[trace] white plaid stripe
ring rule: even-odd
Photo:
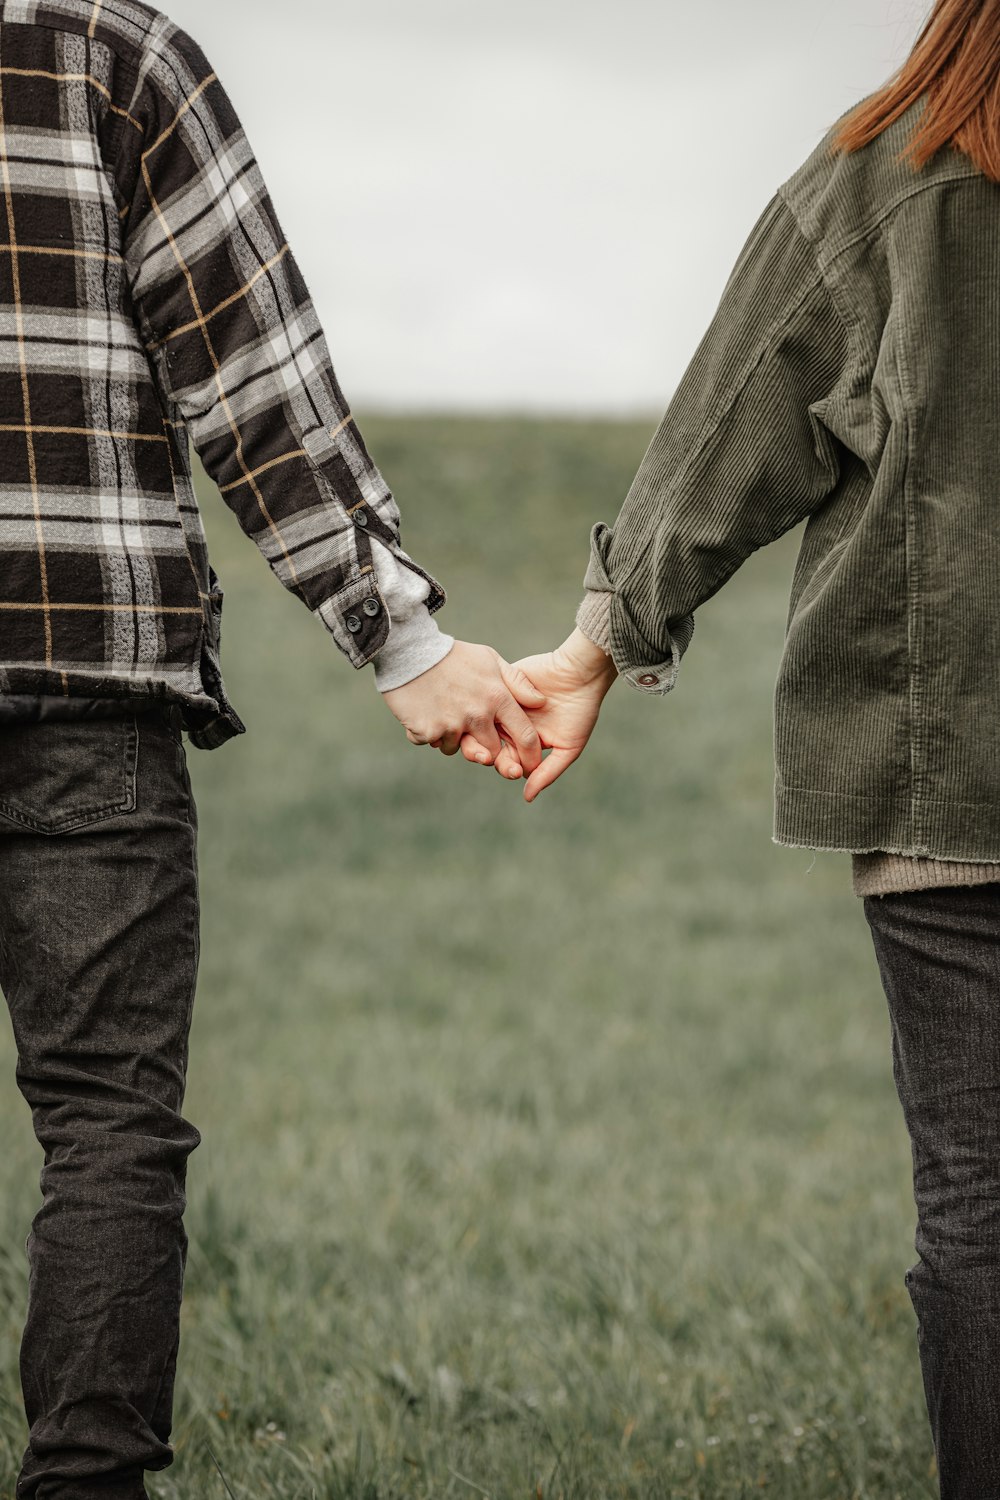
[[[15,125],[7,129],[8,158],[14,164],[22,163],[27,167],[91,168],[95,171],[103,171],[99,145],[89,130],[85,134],[68,129],[59,132]]]
[[[107,202],[109,198],[107,183],[100,166],[96,164],[69,164],[40,162],[13,155],[8,158],[10,183],[13,189],[18,192],[29,191],[33,194],[75,199],[83,204],[89,200],[95,203]]]
[[[298,558],[305,546],[309,544],[318,522],[326,513],[318,506],[314,512],[306,512],[284,525],[282,529],[282,536],[285,544]],[[269,561],[276,560],[278,553],[273,538],[263,538],[260,544]],[[346,531],[350,528],[350,522],[345,519],[341,528]]]
[[[42,520],[41,527],[47,552],[91,553],[134,566],[137,558],[149,559],[155,553],[185,552],[185,538],[175,525],[150,528],[121,516],[116,509],[102,523],[55,517]],[[36,536],[34,515],[17,519],[3,517],[4,546],[16,551],[33,550]],[[132,598],[130,589],[118,602],[128,608]],[[152,604],[148,599],[140,602]]]
[[[100,524],[102,496],[98,493],[82,497],[75,487],[60,488],[41,488],[38,492],[38,507],[44,520],[75,521],[82,529],[91,523]],[[114,498],[123,519],[141,525],[166,527],[176,520],[176,508],[174,501],[154,497],[144,492],[119,489]],[[5,485],[0,488],[0,522],[3,526],[3,541],[7,540],[7,524],[35,514],[35,499],[32,490],[26,486]]]
[[[110,346],[96,342],[89,343],[25,339],[30,348],[32,374],[72,374],[83,371],[90,380],[108,376],[118,382],[148,382],[149,374],[148,364],[142,352],[119,345]],[[0,373],[16,372],[20,367],[20,351],[16,334],[0,327]]]

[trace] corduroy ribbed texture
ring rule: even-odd
[[[875,852],[852,855],[852,876],[854,893],[860,897],[876,896],[936,887],[976,885],[1000,881],[1000,865],[923,859],[900,855]],[[588,590],[577,611],[576,623],[594,644],[607,651],[610,646],[610,593]]]
[[[587,586],[610,592],[611,649],[620,672],[650,692],[666,691],[677,675],[659,670],[686,648],[694,613],[755,550],[804,520],[807,524],[792,585],[787,637],[775,693],[776,841],[788,845],[991,863],[1000,860],[1000,675],[991,668],[1000,655],[1000,553],[996,529],[996,458],[1000,421],[1000,193],[963,154],[943,151],[919,175],[898,158],[919,118],[919,103],[869,147],[849,157],[829,155],[828,137],[774,197],[755,226],[724,291],[721,304],[659,427],[614,527],[595,527]]]

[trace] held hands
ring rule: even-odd
[[[525,710],[539,710],[546,699],[519,667],[512,666],[490,647],[458,641],[441,662],[409,683],[382,695],[387,705],[406,730],[410,744],[430,746],[449,756],[457,754],[465,737],[476,747],[466,758],[484,765],[496,764],[506,744],[513,747],[502,770],[510,779],[520,779],[523,771],[530,775],[542,762],[542,745],[539,733]]]
[[[504,735],[502,749],[492,760],[500,774],[517,780],[523,768],[528,777],[523,796],[530,804],[580,757],[590,738],[606,695],[618,675],[612,658],[578,629],[555,651],[522,659],[515,667],[545,696],[539,707],[525,705],[543,747],[551,753],[534,767],[521,759],[517,745]],[[461,740],[462,754],[472,763],[487,764],[483,754],[487,747],[473,733],[467,733]]]
[[[530,803],[578,759],[590,738],[604,699],[618,673],[610,657],[578,629],[554,652],[530,657],[512,666],[491,648],[458,641],[442,662],[406,685],[383,695],[388,706],[402,724],[412,745],[428,745],[452,756],[460,750],[470,763],[494,767],[506,779],[517,780],[526,775],[525,800]]]

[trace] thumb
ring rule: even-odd
[[[555,748],[541,763],[529,777],[524,788],[524,800],[529,803],[533,802],[541,792],[560,778],[579,758],[582,752],[580,747],[569,749]]]
[[[521,668],[502,661],[501,674],[508,689],[523,709],[539,709],[547,702],[546,695],[535,686]]]

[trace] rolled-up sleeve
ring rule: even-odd
[[[614,524],[594,527],[586,589],[610,593],[609,648],[619,672],[640,691],[662,695],[674,687],[682,659],[694,634],[694,611],[712,596],[754,551],[785,533],[827,499],[841,473],[832,413],[851,384],[851,331],[789,206],[779,192],[762,213],[733,270],[716,313],[659,426]]]

